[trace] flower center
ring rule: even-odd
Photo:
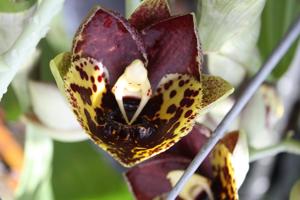
[[[135,60],[128,66],[127,66],[123,74],[119,78],[112,89],[119,107],[124,119],[129,125],[133,123],[137,118],[146,104],[150,98],[152,94],[151,86],[149,80],[147,76],[147,71],[142,61],[140,60]],[[140,99],[140,103],[131,119],[128,119],[128,115],[126,113],[123,100],[126,97],[131,97]]]

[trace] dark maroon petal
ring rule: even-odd
[[[134,11],[130,17],[129,21],[136,29],[141,30],[152,24],[171,17],[169,6],[167,0],[144,0],[138,8]]]
[[[170,182],[167,178],[167,174],[171,171],[176,170],[185,170],[191,160],[186,159],[182,157],[166,157],[162,159],[154,159],[136,166],[130,169],[125,175],[132,190],[137,200],[151,200],[156,197],[160,196],[165,195],[170,191],[172,187]]]
[[[192,13],[187,15],[181,16],[162,21],[147,28],[142,31],[143,36],[146,47],[149,62],[148,67],[148,74],[152,87],[155,88],[164,75],[172,73],[193,74],[199,81],[200,77],[200,67],[202,54],[197,36],[195,21],[195,17]]]
[[[141,38],[135,29],[122,17],[118,14],[100,8],[96,8],[92,13],[80,27],[75,37],[73,44],[73,61],[79,58],[80,56],[93,58],[102,63],[109,71],[109,83],[114,84],[117,79],[123,72],[126,66],[128,66],[133,60],[138,59],[147,62],[145,50]]]
[[[239,138],[239,132],[237,131],[233,131],[229,133],[228,133],[223,137],[221,141],[223,142],[231,153],[233,153],[234,150]]]
[[[196,124],[188,135],[183,138],[169,150],[165,152],[167,153],[179,156],[180,155],[192,160],[197,154],[200,150],[202,146],[206,143],[211,134],[211,130],[206,127],[203,125]],[[203,175],[208,177],[212,177],[211,163],[210,162],[209,157],[207,157],[202,164],[199,169]]]
[[[176,152],[180,153],[187,157],[191,159],[193,159],[197,153],[198,153],[201,148],[207,141],[211,134],[211,130],[206,127],[203,125],[197,125],[199,124],[195,125],[190,133],[179,141],[178,144],[176,144],[172,150]]]

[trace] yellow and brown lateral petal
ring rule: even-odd
[[[168,76],[162,81],[155,94],[149,101],[141,114],[141,118],[148,120],[155,131],[151,134],[143,134],[141,138],[138,146],[133,148],[132,151],[133,155],[132,164],[137,163],[151,157],[168,149],[181,139],[181,138],[189,133],[193,127],[195,118],[198,114],[201,105],[202,93],[202,86],[200,82],[193,77],[188,75],[173,74]]]
[[[213,151],[210,156],[214,178],[213,179],[212,188],[215,199],[226,200],[238,200],[237,186],[236,183],[234,176],[234,171],[231,159],[232,153],[231,155],[230,151],[223,142],[219,142],[215,147]]]
[[[144,0],[139,6],[132,14],[129,19],[129,21],[137,30],[141,30],[155,23],[171,17],[170,10],[168,3],[168,0]]]

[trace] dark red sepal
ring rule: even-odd
[[[144,0],[141,4],[132,14],[129,19],[129,21],[136,29],[141,30],[152,24],[156,23],[160,21],[171,17],[169,6],[167,0]]]
[[[151,200],[156,197],[160,197],[167,194],[172,188],[170,181],[167,178],[168,173],[174,170],[185,170],[190,162],[191,161],[183,157],[167,156],[162,157],[164,158],[154,159],[150,160],[146,162],[136,166],[130,169],[125,175],[129,184],[134,195],[137,200]]]
[[[129,22],[118,14],[100,8],[96,8],[80,27],[75,37],[73,44],[73,60],[75,60],[82,56],[92,58],[102,63],[108,70],[109,74],[109,83],[114,84],[119,76],[124,72],[125,67],[129,65],[134,59],[140,59],[146,63],[147,61],[145,50],[142,40],[139,34],[129,23]]]
[[[187,14],[187,15],[171,18],[153,25],[143,30],[142,33],[147,52],[149,62],[148,67],[148,72],[150,81],[153,88],[155,88],[162,78],[167,74],[175,73],[190,74],[194,76],[198,79],[200,79],[200,67],[202,54],[197,36],[195,21],[195,18],[193,14]]]

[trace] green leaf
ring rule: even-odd
[[[53,164],[53,186],[55,198],[56,200],[75,199],[97,199],[101,200],[105,199],[109,200],[120,199],[132,199],[120,172],[117,171],[104,157],[104,155],[97,152],[96,147],[87,142],[73,143],[66,143],[66,144],[55,142],[55,150]]]
[[[38,0],[1,0],[0,3],[0,12],[19,12],[27,9],[34,5]]]
[[[286,1],[278,0],[268,0],[264,10],[262,16],[261,32],[258,44],[261,55],[263,60],[266,60],[269,55],[270,55],[272,51],[277,45],[284,35],[292,23],[300,13],[300,5],[299,0],[284,0]],[[275,80],[279,79],[287,70],[294,55],[297,44],[297,41],[290,49],[272,73],[271,78]]]
[[[2,102],[1,100],[0,106],[4,109],[5,113],[5,116],[6,120],[12,121],[16,121],[22,113],[22,110],[18,100],[12,87],[8,87],[8,91],[7,92],[3,97]]]

